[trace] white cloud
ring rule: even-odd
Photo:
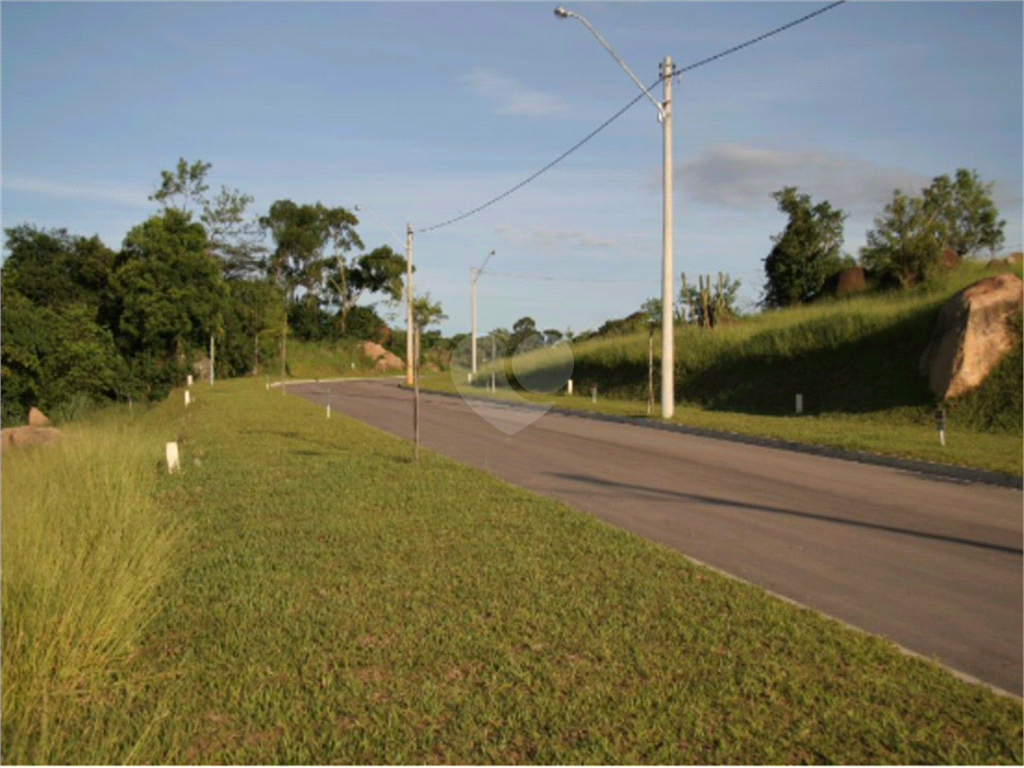
[[[111,185],[97,186],[70,184],[42,179],[3,176],[2,186],[5,191],[32,193],[75,200],[83,202],[93,202],[112,203],[129,206],[149,206],[148,193],[140,189],[119,185]]]
[[[516,80],[489,70],[478,68],[463,79],[471,88],[494,107],[498,113],[509,115],[542,116],[563,114],[567,112],[567,105],[563,100],[554,95],[528,89]]]
[[[770,194],[786,186],[796,186],[815,201],[825,200],[856,218],[871,218],[879,213],[897,188],[915,194],[930,182],[930,177],[903,169],[882,166],[855,158],[819,150],[780,151],[725,144],[708,148],[695,158],[676,167],[675,176],[677,183],[695,200],[719,207],[749,210],[776,206]]]

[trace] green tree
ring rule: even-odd
[[[99,308],[117,255],[95,236],[88,238],[69,235],[65,229],[44,230],[26,224],[17,227],[5,230],[8,255],[3,265],[3,288],[17,291],[37,306],[56,307],[77,303]]]
[[[924,208],[943,225],[944,245],[964,257],[974,255],[986,248],[992,255],[1003,244],[1005,221],[999,219],[999,212],[991,197],[994,183],[983,183],[976,172],[961,168],[956,171],[955,178],[951,181],[948,175],[937,176],[923,192]]]
[[[974,170],[958,169],[952,181],[948,175],[936,176],[918,197],[912,197],[899,190],[894,191],[892,200],[875,220],[875,229],[867,233],[867,244],[861,251],[861,263],[885,280],[893,281],[904,287],[924,279],[939,266],[943,248],[949,248],[961,256],[971,256],[986,248],[993,253],[1003,242],[1005,221],[998,219],[998,211],[991,198],[992,184],[983,183]]]
[[[191,213],[204,225],[207,235],[207,246],[211,254],[220,260],[224,277],[228,279],[253,276],[260,270],[261,260],[266,251],[262,241],[262,230],[257,219],[246,217],[246,209],[253,201],[252,197],[222,185],[219,194],[212,199],[207,196],[208,187],[206,177],[213,164],[197,161],[190,164],[180,157],[174,171],[161,170],[161,186],[148,198],[160,203],[164,209],[175,208],[183,213]]]
[[[524,353],[542,345],[543,341],[537,329],[535,320],[531,317],[525,316],[516,321],[513,325],[511,335],[508,341],[508,348],[511,354]]]
[[[283,287],[289,301],[295,301],[298,287],[304,287],[308,296],[317,297],[327,268],[331,262],[336,265],[350,247],[363,245],[354,229],[359,220],[344,208],[328,208],[320,203],[298,205],[289,199],[274,201],[266,216],[260,217],[260,224],[273,238],[275,246],[266,263],[267,276]],[[324,253],[328,245],[333,245],[333,254],[328,258]]]
[[[228,294],[216,259],[208,252],[205,231],[202,225],[191,221],[191,216],[175,208],[167,208],[162,215],[154,216],[131,230],[126,237],[111,284],[113,304],[111,314],[115,318],[118,343],[126,356],[132,358],[136,375],[142,378],[152,397],[160,397],[184,376],[187,361],[192,351],[205,349],[210,335],[221,332],[228,303]]]
[[[15,289],[5,289],[0,304],[0,324],[4,328],[0,340],[0,379],[2,383],[2,419],[5,424],[22,422],[30,406],[36,405],[50,414],[79,397],[94,402],[131,395],[125,363],[119,355],[110,331],[95,322],[95,310],[88,305],[75,303],[56,307],[36,305]]]
[[[909,197],[899,190],[895,190],[892,201],[886,205],[883,214],[875,219],[875,229],[867,233],[866,244],[861,250],[861,260],[864,267],[881,276],[883,280],[895,280],[903,288],[925,278],[938,266],[945,238],[945,226],[923,197]]]
[[[840,251],[843,241],[843,225],[847,215],[841,210],[835,209],[826,201],[813,205],[809,195],[798,193],[797,187],[787,187],[772,194],[781,211],[790,217],[784,232],[772,238],[774,246],[765,261],[766,284],[763,302],[766,307],[782,307],[811,301],[817,296],[828,277],[839,269],[842,263]]]
[[[257,362],[261,365],[277,357],[285,315],[284,297],[279,287],[265,280],[247,279],[233,279],[225,282],[229,297],[229,307],[224,319],[225,334],[223,343],[218,346],[217,363],[217,375],[221,377],[238,376],[257,371]]]
[[[329,301],[336,302],[339,308],[340,331],[343,336],[348,332],[347,323],[349,314],[364,295],[382,293],[392,302],[398,302],[403,294],[403,278],[406,267],[406,259],[384,245],[347,263],[343,257],[335,257],[333,268],[326,273],[326,297]]]

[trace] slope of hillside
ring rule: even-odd
[[[927,345],[939,310],[951,295],[993,271],[978,263],[968,263],[912,290],[865,295],[783,310],[766,312],[714,330],[685,326],[675,330],[676,394],[679,402],[709,410],[764,415],[793,415],[796,395],[801,393],[805,415],[886,413],[888,418],[917,420],[937,404],[917,366]],[[573,378],[578,391],[587,391],[594,382],[606,396],[645,400],[647,391],[647,333],[642,333],[590,340],[573,347]],[[1021,433],[1021,357],[1019,352],[1010,355],[982,388],[946,404],[952,424],[977,430]],[[544,350],[516,361],[518,380],[529,387],[531,379],[541,377],[553,359]],[[655,389],[657,393],[659,370],[655,360]]]

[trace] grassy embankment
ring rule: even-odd
[[[946,447],[940,446],[933,416],[937,403],[917,368],[942,305],[952,294],[993,271],[971,262],[908,291],[866,295],[761,314],[709,331],[690,326],[678,328],[675,336],[677,421],[693,426],[990,469],[1020,475],[1022,471],[1022,357],[1020,349],[1008,355],[977,391],[942,404],[948,410]],[[641,417],[647,414],[647,332],[590,340],[572,347],[575,397],[535,395],[521,389],[517,393],[534,401]],[[521,382],[531,387],[531,378],[556,378],[564,358],[542,350],[514,361]],[[455,391],[450,376],[434,376],[424,386]],[[661,343],[655,338],[655,398],[660,394],[658,355]],[[795,415],[795,394],[803,395],[804,414]],[[485,395],[486,368],[473,391]],[[590,403],[590,384],[598,384],[598,404]],[[513,361],[506,361],[506,378],[513,381]],[[456,372],[461,390],[464,372]]]
[[[289,339],[287,347],[287,378],[292,379],[326,379],[353,376],[365,377],[393,375],[392,372],[380,372],[374,370],[374,362],[351,342],[322,343],[306,342],[295,339]],[[280,356],[267,361],[261,373],[261,379],[278,380],[281,374]]]
[[[890,645],[689,562],[679,554],[428,452],[413,466],[406,443],[272,390],[254,380],[195,387],[196,403],[186,411],[177,395],[143,418],[139,434],[116,442],[126,450],[145,445],[137,487],[158,492],[126,504],[129,518],[169,539],[128,538],[98,518],[59,514],[67,498],[91,498],[119,480],[109,471],[83,494],[92,464],[121,462],[121,448],[97,446],[93,460],[52,475],[66,483],[40,503],[26,503],[29,483],[64,459],[43,449],[3,461],[3,758],[5,762],[290,763],[796,763],[1018,763],[1022,760],[1022,703],[957,679],[933,663],[904,656]],[[161,564],[129,599],[135,620],[109,622],[113,649],[102,665],[68,655],[81,630],[50,651],[46,605],[60,604],[61,622],[89,627],[75,601],[34,599],[53,578],[48,567],[19,572],[44,550],[67,564],[57,582],[77,594],[80,570],[119,574],[144,556]],[[156,474],[158,446],[168,434],[182,441],[184,472],[171,477]],[[84,565],[92,548],[121,555],[108,567]],[[8,533],[18,528],[38,531],[43,544]],[[100,433],[82,431],[87,444]]]

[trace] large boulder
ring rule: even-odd
[[[50,443],[60,438],[61,434],[59,430],[54,428],[38,426],[21,426],[0,430],[0,452],[13,447],[23,447],[31,445]]]
[[[374,370],[378,371],[401,370],[405,368],[405,363],[401,358],[386,350],[381,345],[368,341],[360,344],[360,352],[374,362]]]
[[[864,268],[860,266],[853,266],[844,268],[828,277],[822,287],[821,295],[841,298],[847,295],[865,290],[867,286],[866,276]]]
[[[949,299],[942,309],[928,347],[920,359],[920,373],[928,378],[931,391],[941,399],[955,397],[979,385],[994,366],[1018,342],[1009,324],[1009,317],[1020,308],[1024,299],[1024,284],[1015,275],[1005,274],[986,278],[969,286]]]

